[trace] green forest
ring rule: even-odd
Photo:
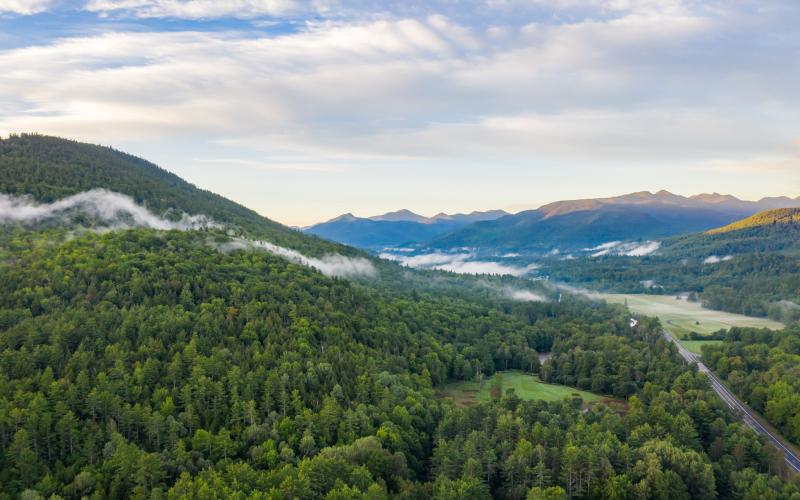
[[[781,454],[737,421],[694,368],[685,365],[655,319],[643,318],[633,327],[625,309],[565,294],[561,301],[516,303],[491,292],[484,279],[431,271],[420,273],[374,259],[379,276],[352,280],[330,277],[267,252],[248,249],[221,252],[234,227],[237,235],[266,239],[312,255],[363,253],[296,233],[220,197],[199,190],[148,163],[110,149],[36,136],[22,136],[0,141],[0,191],[47,201],[88,188],[105,188],[130,195],[159,214],[169,210],[208,214],[229,227],[199,231],[99,230],[89,227],[10,224],[0,225],[0,498],[280,498],[373,499],[388,498],[619,499],[800,498],[800,482],[788,476]],[[482,404],[462,405],[437,395],[437,388],[458,380],[473,380],[511,369],[536,374],[543,380],[626,401],[623,407],[592,404],[570,397],[558,402],[524,401],[511,390]],[[553,358],[541,366],[539,353],[551,353]],[[509,277],[488,284],[517,284]]]
[[[800,444],[800,329],[796,326],[779,331],[745,328],[735,328],[730,331],[722,344],[703,347],[703,359],[728,385],[754,409],[763,415],[785,436],[796,444]]]

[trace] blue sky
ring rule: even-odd
[[[718,191],[749,198],[800,193],[800,5],[796,1],[564,0],[409,1],[405,2],[258,0],[0,0],[0,133],[43,132],[116,147],[151,160],[201,186],[220,193],[287,224],[304,225],[348,212],[364,216],[405,207],[424,214],[498,208],[517,211],[560,199],[616,195],[631,191],[668,189],[681,194]]]

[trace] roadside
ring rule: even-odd
[[[668,329],[664,328],[664,336],[676,345],[680,354],[687,363],[696,363],[699,371],[708,377],[712,388],[717,394],[741,420],[757,434],[765,436],[770,443],[783,453],[788,471],[796,474],[800,472],[800,454],[795,446],[790,443],[759,414],[750,408],[742,401],[711,371],[700,361],[698,356],[686,349]]]

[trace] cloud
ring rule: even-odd
[[[584,288],[569,285],[562,283],[547,281],[542,282],[545,287],[550,287],[556,290],[569,293],[575,295],[579,295],[594,300],[603,300],[603,295],[598,292]]]
[[[319,258],[309,257],[299,252],[267,242],[240,238],[233,238],[229,241],[224,243],[210,242],[208,243],[223,252],[229,252],[237,250],[263,250],[283,258],[291,262],[315,269],[327,276],[336,277],[374,277],[378,272],[368,259],[360,257],[348,257],[337,254],[329,254]]]
[[[412,256],[398,255],[388,252],[384,252],[379,255],[380,258],[397,261],[406,266],[414,268],[423,268],[446,264],[460,260],[464,260],[472,255],[468,253],[460,254],[452,254],[436,252],[427,254],[414,255]]]
[[[763,59],[745,51],[732,60],[718,42],[731,28],[702,12],[660,8],[647,17],[639,2],[616,3],[615,16],[564,23],[533,22],[522,27],[508,26],[509,38],[497,42],[479,26],[461,25],[440,15],[411,19],[309,23],[299,32],[275,35],[224,32],[118,33],[61,39],[47,45],[10,50],[0,54],[1,94],[16,96],[14,109],[0,118],[0,131],[38,130],[96,140],[123,140],[204,134],[215,140],[313,164],[333,158],[374,159],[466,158],[635,159],[658,157],[681,160],[737,157],[741,161],[790,142],[784,136],[799,122],[793,112],[769,111],[776,120],[754,129],[748,111],[730,115],[728,99],[759,106],[765,93],[787,103],[796,97],[784,87],[798,78],[797,71],[769,72]],[[219,8],[243,13],[291,8],[287,2],[225,2],[162,0],[94,0],[88,7],[97,10],[127,9],[144,14],[170,11],[205,12]],[[747,78],[739,78],[747,57],[760,84],[749,86]],[[706,40],[706,51],[680,51],[687,59],[674,57],[675,51]],[[709,99],[707,84],[718,79],[731,80]]]
[[[109,224],[116,228],[133,227],[144,227],[163,230],[177,229],[181,230],[196,229],[207,227],[221,227],[204,215],[182,215],[180,221],[173,221],[157,216],[144,207],[139,205],[129,196],[103,189],[94,189],[60,199],[51,203],[38,203],[28,196],[18,197],[0,193],[0,223],[33,223],[53,219],[66,219],[75,214],[84,214]]]
[[[427,254],[411,255],[399,255],[383,251],[379,256],[385,259],[397,261],[403,265],[414,268],[433,269],[447,271],[462,274],[484,274],[522,276],[540,267],[534,263],[523,267],[507,265],[492,261],[471,260],[474,256],[473,252],[451,253],[435,252]]]
[[[527,290],[507,287],[502,290],[503,295],[508,298],[514,300],[524,302],[548,302],[547,298],[534,292]]]
[[[601,244],[595,247],[583,249],[586,251],[592,252],[591,257],[598,257],[608,255],[639,257],[649,255],[657,251],[662,244],[658,241],[647,241],[642,243],[614,241]]]
[[[83,7],[88,11],[106,14],[126,15],[142,18],[163,17],[172,17],[188,19],[201,19],[227,17],[244,18],[252,18],[262,16],[275,16],[287,14],[299,8],[298,4],[291,0],[132,0],[91,0]]]
[[[600,251],[600,252],[609,250],[616,247],[622,243],[621,241],[614,241],[610,242],[603,243],[594,247],[589,248],[585,248],[584,251]]]
[[[703,260],[703,264],[716,264],[724,261],[728,261],[733,259],[733,255],[727,255],[723,257],[721,257],[714,255],[712,255]]]
[[[30,15],[43,12],[49,9],[53,5],[53,0],[0,0],[0,14],[5,12],[22,15]]]

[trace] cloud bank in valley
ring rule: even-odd
[[[437,252],[415,255],[398,255],[384,251],[379,256],[384,259],[396,261],[403,265],[413,268],[431,269],[447,271],[462,274],[480,274],[501,275],[522,276],[529,273],[539,267],[536,263],[523,267],[508,265],[493,261],[471,260],[474,256],[472,252],[451,253]]]
[[[291,262],[315,269],[327,276],[334,277],[373,277],[377,275],[377,271],[373,265],[368,259],[361,257],[348,257],[337,254],[329,254],[320,258],[310,257],[299,252],[264,241],[244,239],[236,237],[227,242],[221,243],[210,243],[216,248],[224,253],[240,250],[262,250],[283,258]]]
[[[501,294],[505,297],[514,300],[524,302],[548,302],[547,298],[540,294],[528,290],[509,287],[506,287],[501,290]]]
[[[113,228],[142,227],[163,230],[186,230],[221,226],[204,215],[193,215],[183,214],[179,221],[173,221],[157,216],[144,207],[137,204],[130,196],[103,189],[94,189],[69,196],[51,203],[38,203],[28,196],[14,196],[0,193],[0,223],[35,223],[53,219],[67,219],[71,213],[81,213],[110,224]]]
[[[657,251],[661,247],[661,242],[657,241],[633,242],[612,241],[590,248],[583,249],[588,252],[592,252],[591,257],[598,257],[607,255],[624,256],[647,256]]]
[[[733,259],[733,255],[728,255],[721,257],[720,257],[716,255],[712,255],[703,260],[703,264],[716,264],[721,262],[728,261]]]

